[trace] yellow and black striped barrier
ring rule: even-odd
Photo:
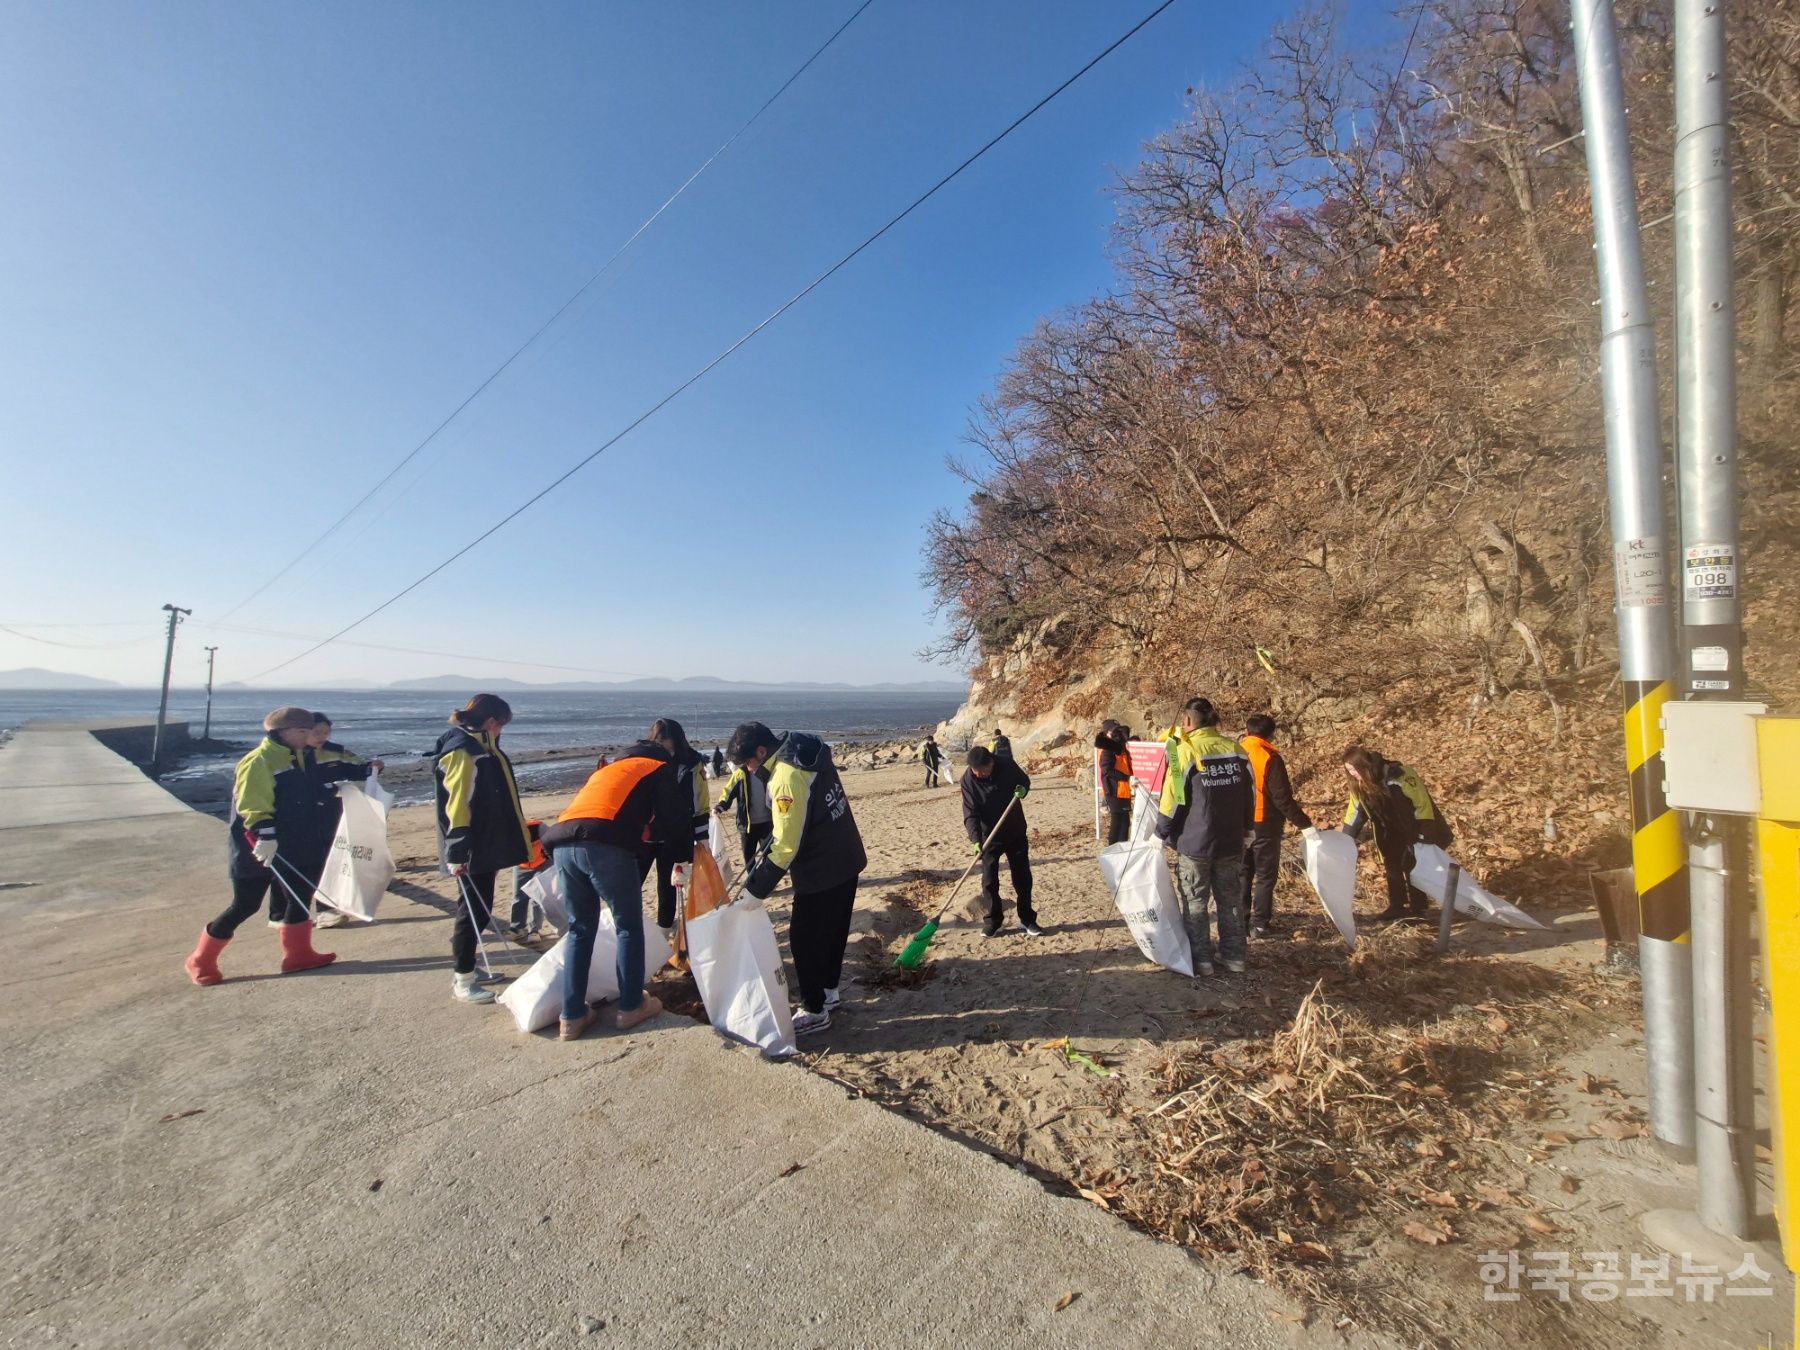
[[[1640,933],[1648,939],[1685,944],[1689,941],[1690,908],[1686,862],[1679,815],[1668,806],[1663,780],[1661,713],[1672,692],[1670,681],[1625,681],[1624,735],[1631,792],[1633,875],[1639,901]]]

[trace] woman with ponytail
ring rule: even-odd
[[[528,861],[531,845],[511,763],[499,746],[500,731],[513,719],[510,705],[494,694],[478,694],[449,718],[449,729],[441,735],[433,754],[441,872],[456,879],[455,916],[452,936],[453,998],[464,1003],[492,1003],[495,995],[480,985],[476,971],[477,934],[489,924],[498,872]]]

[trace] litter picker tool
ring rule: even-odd
[[[895,966],[906,969],[915,969],[921,964],[931,940],[938,930],[941,919],[954,901],[962,886],[978,864],[1019,801],[1016,795],[1007,805],[980,849],[937,912],[910,940],[895,959]]]

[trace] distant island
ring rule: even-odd
[[[125,687],[113,681],[38,668],[20,668],[0,672],[0,690],[31,691],[50,691],[92,689],[120,689]]]

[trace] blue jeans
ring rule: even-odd
[[[1222,960],[1243,962],[1246,958],[1245,912],[1242,901],[1243,865],[1240,855],[1199,860],[1178,853],[1175,883],[1190,941],[1192,957],[1196,967],[1214,959],[1209,908],[1217,906],[1218,954]]]
[[[563,1019],[576,1019],[587,1012],[588,975],[595,943],[600,901],[604,899],[611,911],[618,934],[617,965],[620,1011],[630,1011],[643,1003],[645,950],[641,890],[642,882],[635,854],[609,844],[577,843],[558,846],[554,854],[570,919],[565,949]]]

